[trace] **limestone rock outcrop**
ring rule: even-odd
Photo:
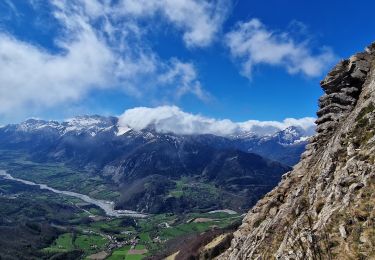
[[[246,216],[240,228],[235,233],[230,248],[218,259],[359,259],[375,259],[375,43],[364,51],[340,62],[320,83],[325,93],[319,100],[320,109],[317,113],[317,133],[312,139],[299,164],[295,166],[294,170],[284,175],[278,186],[257,203]]]

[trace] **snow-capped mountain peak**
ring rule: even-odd
[[[285,145],[289,145],[297,143],[303,141],[305,141],[310,137],[308,133],[301,128],[302,127],[291,126],[273,135],[273,138],[277,138],[279,143]]]
[[[30,119],[29,119],[17,125],[16,129],[19,131],[26,132],[30,132],[37,131],[43,129],[49,128],[53,129],[57,129],[57,130],[61,129],[61,125],[56,121],[48,121],[37,119],[32,119],[34,118]]]
[[[240,139],[244,140],[245,139],[251,139],[259,137],[260,136],[255,133],[251,131],[246,131],[248,132],[244,132],[237,134],[228,136],[229,139],[234,139],[232,140]]]
[[[117,118],[113,117],[89,116],[80,116],[78,117],[72,118],[60,123],[56,121],[49,121],[37,119],[29,119],[19,124],[13,126],[16,131],[25,132],[35,132],[45,130],[55,131],[58,135],[72,134],[79,135],[77,134],[87,133],[93,136],[100,132],[108,131],[116,128],[117,122]],[[9,127],[13,125],[11,125],[5,127]]]
[[[64,127],[65,128],[63,133],[65,134],[71,132],[80,133],[84,132],[88,132],[90,135],[94,136],[99,132],[104,131],[111,130],[115,125],[116,127],[117,119],[113,117],[104,117],[96,115],[92,116],[80,116],[69,119],[65,122],[61,123]]]
[[[118,136],[124,135],[125,134],[132,130],[130,127],[126,126],[118,126],[118,130],[116,134]]]

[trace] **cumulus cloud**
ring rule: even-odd
[[[179,29],[183,31],[183,38],[187,46],[192,47],[203,47],[208,45],[214,40],[217,33],[220,29],[227,16],[231,1],[227,0],[201,1],[203,0],[121,0],[119,6],[119,12],[140,17],[153,16],[156,14],[160,14],[173,24]]]
[[[187,113],[175,106],[162,106],[154,108],[140,107],[127,110],[119,117],[119,126],[120,132],[124,132],[126,129],[131,128],[137,130],[141,130],[152,126],[156,131],[164,133],[172,133],[189,135],[194,134],[212,134],[220,136],[238,135],[250,132],[259,135],[270,135],[287,128],[293,126],[299,127],[304,130],[306,135],[312,135],[315,130],[314,118],[306,118],[296,119],[290,118],[286,119],[281,122],[275,121],[263,121],[251,120],[243,122],[236,122],[226,119],[216,119]]]
[[[319,53],[313,53],[307,41],[299,42],[293,39],[292,34],[276,32],[269,29],[258,19],[249,20],[251,21],[239,23],[234,30],[226,34],[225,39],[227,45],[233,58],[240,62],[242,70],[242,74],[247,77],[251,78],[252,73],[254,66],[261,64],[283,67],[291,74],[295,74],[300,73],[310,77],[320,76],[323,72],[336,58],[331,49],[327,48],[322,48]]]
[[[106,86],[107,81],[112,63],[114,58],[111,52],[95,37],[91,31],[86,31],[73,43],[66,47],[66,54],[62,55],[54,55],[44,50],[37,47],[20,41],[6,34],[0,34],[0,65],[2,69],[0,71],[0,79],[2,86],[0,89],[0,113],[5,113],[24,106],[34,106],[43,105],[50,106],[68,100],[74,100],[78,99],[87,91],[92,87],[102,87]]]
[[[20,40],[5,32],[0,32],[0,80],[2,84],[0,91],[0,114],[9,114],[10,112],[50,107],[68,102],[80,100],[91,91],[96,89],[117,88],[129,94],[152,102],[153,94],[174,100],[189,93],[203,100],[209,96],[201,85],[194,63],[173,58],[164,61],[152,50],[145,39],[149,29],[139,25],[144,16],[155,16],[159,14],[182,32],[183,38],[188,46],[206,46],[212,42],[221,25],[222,11],[219,7],[223,4],[225,0],[211,1],[179,0],[175,1],[158,1],[154,0],[140,1],[123,0],[118,2],[93,0],[51,0],[48,6],[61,30],[55,41],[57,52],[32,43]],[[29,0],[34,8],[46,8],[47,5],[40,5],[34,0]]]

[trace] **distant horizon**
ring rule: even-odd
[[[20,122],[16,122],[7,124],[20,124],[32,120],[46,122],[66,123],[79,124],[83,123],[82,127],[93,125],[99,123],[93,119],[94,117],[115,118],[118,120],[117,125],[119,128],[119,132],[127,132],[123,130],[128,128],[138,131],[146,129],[150,127],[154,127],[156,132],[163,133],[171,133],[184,135],[205,134],[211,134],[219,136],[225,136],[240,135],[249,133],[253,133],[260,136],[272,135],[278,132],[292,127],[296,127],[302,130],[304,136],[312,136],[315,132],[315,118],[311,118],[307,117],[298,119],[288,118],[282,121],[268,121],[250,120],[239,122],[235,122],[228,119],[219,119],[206,117],[200,114],[195,114],[187,113],[175,106],[162,106],[153,108],[143,107],[139,107],[126,110],[122,115],[101,115],[97,114],[89,115],[79,115],[64,119],[48,119],[32,117]],[[88,121],[84,122],[86,116]]]

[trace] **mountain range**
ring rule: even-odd
[[[297,127],[290,127],[273,135],[261,136],[254,133],[245,133],[237,136],[193,135],[180,135],[172,133],[159,133],[151,125],[141,131],[128,128],[119,130],[117,117],[96,116],[81,116],[62,122],[31,119],[19,124],[8,125],[0,128],[0,150],[22,151],[33,161],[39,163],[62,163],[74,169],[86,171],[92,175],[99,176],[114,185],[121,195],[116,199],[116,207],[154,213],[167,212],[179,212],[192,209],[202,211],[226,208],[242,211],[248,209],[264,194],[273,188],[280,180],[282,175],[291,169],[291,166],[298,162],[300,155],[304,150],[308,139],[303,130]]]
[[[252,132],[246,132],[239,135],[218,136],[209,134],[203,134],[185,135],[170,133],[158,133],[152,125],[142,130],[134,130],[130,128],[123,129],[118,126],[118,118],[114,117],[106,117],[95,115],[93,116],[81,116],[70,119],[64,122],[50,121],[35,119],[30,119],[19,124],[13,124],[0,127],[0,144],[4,147],[12,148],[17,147],[24,147],[25,149],[42,148],[51,145],[58,149],[57,143],[61,144],[68,143],[70,139],[77,139],[77,141],[83,141],[87,144],[96,145],[100,142],[106,143],[126,140],[128,143],[147,142],[165,138],[171,138],[177,141],[188,140],[219,148],[226,148],[237,149],[246,152],[252,152],[276,161],[292,166],[298,162],[309,137],[308,133],[300,127],[292,126],[270,135],[262,135]]]

